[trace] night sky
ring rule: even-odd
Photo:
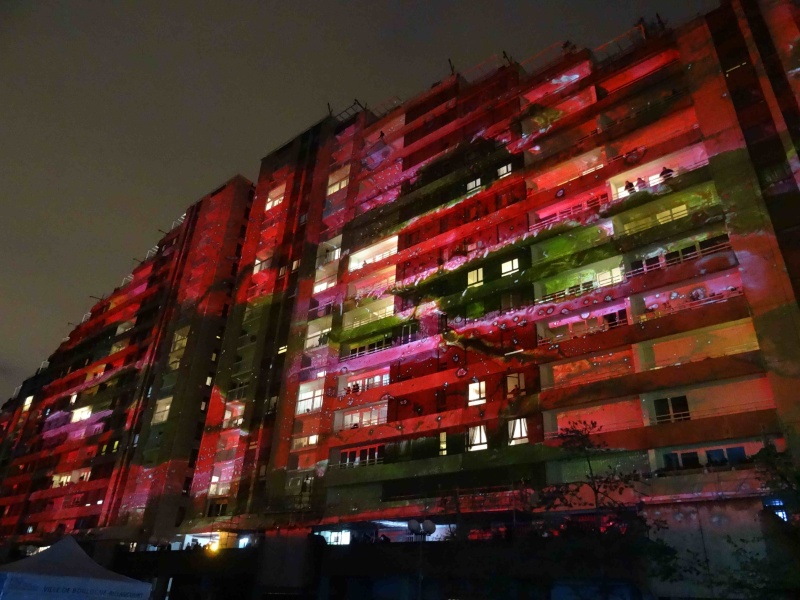
[[[394,95],[407,99],[449,74],[448,57],[463,71],[504,50],[520,62],[555,42],[568,39],[580,46],[595,47],[628,30],[640,16],[652,18],[657,10],[668,22],[678,23],[718,5],[716,0],[598,0],[457,1],[453,0],[314,2],[159,0],[0,1],[0,224],[0,403],[45,360],[94,302],[117,286],[172,222],[189,205],[238,172],[254,180],[261,157],[326,114],[328,101],[337,113],[357,99],[374,106]]]

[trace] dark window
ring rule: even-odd
[[[721,466],[727,463],[724,450],[722,449],[714,449],[712,450],[707,450],[706,452],[707,464],[710,466]]]
[[[662,398],[654,400],[654,405],[656,416],[656,423],[664,423],[676,421],[689,420],[690,416],[687,397],[685,396],[676,396],[678,397]]]
[[[686,452],[681,454],[681,461],[683,468],[688,469],[696,468],[700,468],[699,456],[697,452]]]
[[[726,450],[728,461],[731,465],[739,464],[745,462],[747,457],[745,451],[743,447],[733,447]]]

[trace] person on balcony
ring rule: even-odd
[[[629,181],[625,181],[624,189],[628,194],[632,194],[636,191],[635,187],[633,183]]]
[[[648,186],[647,182],[641,177],[638,177],[636,181],[636,187],[637,191],[641,191],[645,190]]]
[[[674,175],[674,171],[668,167],[664,166],[663,168],[662,166],[662,171],[660,172],[660,176],[662,180],[666,180],[673,177]]]

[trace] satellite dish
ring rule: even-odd
[[[420,524],[417,520],[411,519],[408,524],[408,527],[411,532],[415,534],[421,534],[422,532],[422,528]]]
[[[436,529],[436,526],[431,520],[425,519],[422,524],[422,530],[425,534],[429,535],[435,533]]]

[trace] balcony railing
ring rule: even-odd
[[[396,284],[395,275],[393,274],[376,282],[371,283],[368,285],[360,286],[356,286],[352,297],[365,297],[377,295],[378,291],[382,296],[385,290],[389,290]]]
[[[344,424],[341,425],[336,428],[337,432],[352,430],[356,430],[377,425],[385,424],[387,421],[387,417],[385,416],[375,418],[363,421],[359,423],[353,423],[348,425]]]
[[[655,416],[650,425],[660,425],[675,422],[701,419],[727,415],[731,415],[771,409],[775,408],[774,402],[761,402],[726,405],[706,409],[677,412],[667,415]],[[596,432],[599,434],[637,428],[644,427],[644,418],[604,424]],[[544,438],[549,440],[558,439],[560,431],[545,431]],[[569,415],[564,420],[569,420]]]
[[[397,253],[397,248],[395,247],[378,254],[364,258],[359,263],[351,265],[352,266],[348,269],[352,272],[360,269],[364,267],[381,261]]]
[[[680,255],[669,259],[652,266],[642,267],[630,270],[625,272],[623,281],[627,281],[631,278],[639,276],[651,271],[661,269],[720,252],[731,247],[729,242],[725,242],[706,248],[701,248],[690,255]],[[579,296],[604,286],[598,285],[596,281],[590,281],[579,284],[563,290],[546,295],[534,301],[535,305],[562,301],[565,299]]]
[[[350,330],[394,315],[394,305],[390,305],[362,317],[355,318],[352,322],[348,323],[343,326],[344,331]]]
[[[351,462],[340,463],[336,463],[329,465],[329,469],[348,469],[352,468],[368,466],[372,466],[384,463],[384,457],[377,457],[370,459],[358,460]]]

